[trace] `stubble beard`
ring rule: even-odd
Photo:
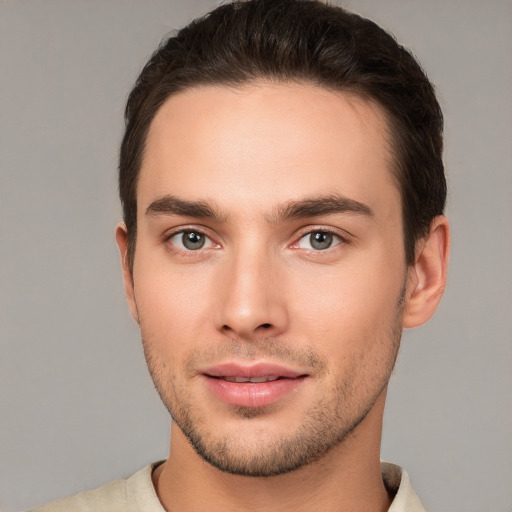
[[[176,385],[174,376],[165,371],[167,366],[153,350],[154,344],[145,336],[142,328],[144,353],[155,387],[173,420],[186,437],[197,454],[204,460],[221,471],[233,474],[254,477],[269,477],[283,474],[296,470],[321,458],[334,447],[342,444],[365,418],[386,388],[395,364],[402,332],[402,314],[404,303],[405,287],[399,298],[396,318],[393,323],[376,343],[383,344],[383,355],[371,365],[379,370],[363,383],[355,377],[359,374],[356,360],[330,389],[324,392],[318,402],[305,411],[302,422],[295,431],[284,437],[275,438],[270,435],[256,440],[245,439],[230,435],[219,435],[213,431],[200,407],[189,399],[188,390],[184,384]],[[290,354],[289,348],[283,348],[277,340],[268,339],[259,342],[256,351],[253,344],[236,339],[224,352],[234,355],[252,358],[256,355]],[[233,411],[239,418],[250,421],[268,414],[267,408],[237,407]],[[308,354],[300,353],[293,356],[294,360],[304,360]],[[320,369],[325,367],[325,362],[317,360],[315,364]],[[361,387],[366,387],[366,392],[361,396],[359,392]]]

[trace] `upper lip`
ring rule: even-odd
[[[308,374],[279,364],[272,363],[260,362],[250,364],[246,364],[233,362],[227,362],[206,368],[199,373],[212,377],[232,377],[253,378],[270,376],[288,378],[297,378]]]

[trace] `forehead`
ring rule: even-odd
[[[386,199],[395,203],[399,194],[391,170],[393,161],[388,142],[388,129],[385,114],[378,105],[348,93],[333,91],[307,84],[254,82],[242,87],[206,86],[190,89],[171,96],[156,114],[149,130],[138,188],[139,207],[144,208],[159,195],[171,194],[194,199],[209,199],[235,206],[237,200],[263,208],[272,204],[302,198],[305,194],[314,195],[338,193],[362,202],[379,203]]]

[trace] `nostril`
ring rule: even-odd
[[[266,337],[270,336],[279,331],[278,327],[275,323],[267,322],[258,324],[256,322],[251,325],[249,322],[245,323],[241,322],[240,324],[230,323],[232,324],[227,323],[222,325],[221,330],[224,334],[232,338],[237,338],[250,340],[254,337],[259,339],[261,336]]]

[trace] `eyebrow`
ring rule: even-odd
[[[171,195],[166,195],[154,201],[147,207],[146,212],[147,215],[157,215],[161,214],[168,215],[175,215],[218,220],[225,220],[225,215],[220,214],[212,205],[205,201],[193,201],[183,200]]]
[[[367,205],[358,201],[336,194],[308,198],[297,201],[288,201],[285,205],[278,207],[272,216],[272,222],[277,222],[287,220],[337,214],[348,213],[370,217],[374,216],[373,210]]]
[[[345,213],[350,213],[370,217],[375,216],[373,211],[367,204],[336,194],[331,195],[314,197],[295,201],[290,201],[277,207],[268,220],[272,223],[279,223],[287,220]],[[223,215],[212,205],[206,201],[191,201],[180,199],[171,195],[166,195],[152,202],[146,209],[146,215],[175,215],[224,221],[227,219],[227,215]]]

